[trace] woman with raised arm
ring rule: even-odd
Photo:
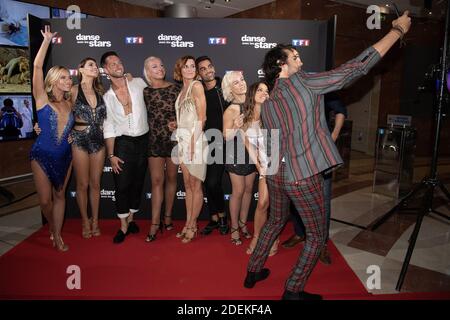
[[[92,58],[85,58],[80,63],[78,67],[78,84],[71,87],[71,98],[75,120],[74,126],[69,138],[73,141],[72,145],[73,167],[76,178],[76,197],[82,220],[82,238],[90,238],[101,234],[98,223],[100,196],[100,184],[105,158],[105,151],[103,135],[103,123],[106,117],[106,108],[102,96],[104,92],[103,87],[101,83],[99,71],[96,61]],[[88,218],[88,198],[90,203],[92,218]],[[36,123],[35,128],[36,133],[40,134],[41,130]]]
[[[30,154],[31,166],[42,211],[48,222],[54,247],[60,251],[68,251],[68,246],[64,244],[61,233],[64,218],[65,200],[65,190],[70,174],[72,156],[68,137],[74,122],[70,93],[72,82],[68,68],[60,66],[53,66],[48,72],[44,80],[43,71],[44,60],[52,39],[57,34],[50,31],[50,27],[46,24],[45,31],[41,31],[44,39],[34,61],[33,84],[33,95],[36,102],[36,107],[39,126],[42,131],[33,145]]]
[[[197,72],[195,64],[195,58],[191,56],[185,56],[177,60],[174,72],[174,79],[183,82],[183,86],[175,104],[177,120],[177,129],[176,134],[178,142],[178,150],[179,162],[182,170],[186,196],[186,208],[187,218],[186,223],[182,231],[176,235],[181,238],[183,243],[188,243],[197,235],[197,219],[203,206],[203,194],[202,183],[205,179],[206,175],[206,160],[208,147],[207,140],[204,134],[203,129],[206,119],[206,101],[203,86],[199,81],[195,80],[197,76]]]

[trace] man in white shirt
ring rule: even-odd
[[[107,111],[107,117],[104,123],[104,136],[108,155],[114,174],[116,206],[117,214],[121,222],[121,226],[113,240],[114,243],[121,243],[129,233],[138,233],[139,229],[133,218],[134,214],[139,211],[140,203],[147,165],[148,124],[147,119],[147,113],[143,96],[143,89],[148,85],[140,78],[134,78],[129,82],[124,75],[124,67],[116,52],[105,52],[101,58],[101,64],[111,81],[111,87],[103,96]]]

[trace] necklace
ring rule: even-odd
[[[130,103],[130,95],[127,87],[126,92],[127,96],[126,97],[126,102],[122,102],[119,98],[116,92],[115,91],[117,99],[122,105],[124,109],[125,115],[127,115],[131,113],[131,107],[129,107]]]

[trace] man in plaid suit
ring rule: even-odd
[[[270,196],[270,216],[263,228],[254,251],[250,259],[244,284],[248,288],[252,288],[256,283],[268,277],[270,272],[267,268],[263,268],[271,247],[283,228],[289,216],[289,201],[292,200],[305,226],[306,232],[306,240],[305,245],[285,284],[285,290],[281,299],[292,300],[318,300],[323,298],[319,295],[305,292],[304,287],[318,259],[326,238],[326,222],[324,206],[322,173],[329,171],[343,163],[329,132],[325,118],[322,95],[342,88],[366,74],[410,28],[411,20],[406,11],[402,16],[392,22],[393,27],[381,40],[364,51],[356,58],[331,71],[314,74],[307,74],[300,70],[302,63],[296,49],[289,45],[278,45],[266,54],[263,67],[271,92],[270,97],[261,107],[261,116],[264,127],[269,130],[279,130],[279,150],[272,150],[272,159],[280,159],[278,172],[267,176],[268,187]],[[279,152],[279,157],[274,157],[274,151]]]

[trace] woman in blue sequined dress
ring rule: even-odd
[[[72,82],[69,71],[66,67],[54,66],[49,70],[44,81],[43,70],[44,60],[52,39],[57,34],[51,32],[49,26],[45,26],[45,32],[41,31],[44,38],[34,62],[33,85],[33,94],[36,104],[38,122],[41,132],[32,147],[30,155],[32,170],[40,204],[43,213],[49,223],[53,245],[60,251],[68,251],[68,246],[64,244],[61,233],[64,218],[65,200],[65,190],[70,173],[72,156],[68,138],[74,122],[70,93]]]

